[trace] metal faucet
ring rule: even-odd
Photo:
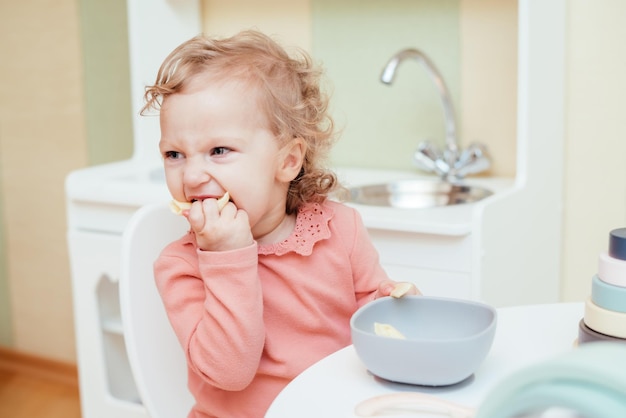
[[[462,152],[459,146],[456,129],[456,119],[450,93],[441,75],[431,60],[422,52],[416,49],[405,49],[395,54],[387,63],[381,75],[381,81],[389,85],[393,82],[399,63],[408,58],[413,58],[425,66],[439,92],[443,108],[445,120],[445,147],[442,151],[429,141],[424,141],[419,144],[414,156],[414,161],[417,167],[423,170],[435,173],[445,181],[454,182],[459,181],[467,175],[487,170],[491,164],[485,145],[478,143],[472,144]]]

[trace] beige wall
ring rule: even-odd
[[[517,76],[517,0],[461,0],[461,72],[460,130],[464,145],[477,141],[485,143],[493,157],[491,173],[498,176],[515,177],[516,168]]]
[[[86,165],[86,150],[77,2],[68,0],[55,1],[31,0],[26,2],[0,1],[0,152],[1,184],[4,221],[5,254],[8,290],[11,303],[11,346],[18,350],[69,361],[74,361],[74,339],[69,267],[67,253],[64,193],[63,186],[67,172]]]
[[[5,249],[0,261],[0,303],[8,299],[10,306],[0,304],[0,343],[22,351],[72,362],[75,358],[75,348],[71,285],[67,250],[64,181],[69,172],[87,165],[128,158],[132,151],[132,132],[130,106],[125,0],[89,0],[49,2],[34,0],[16,3],[0,0],[0,54],[3,58],[0,67],[0,188],[4,228],[0,228]]]
[[[312,42],[310,4],[312,0],[267,0],[263,1],[245,0],[201,0],[202,16],[202,26],[208,35],[229,36],[245,29],[257,29],[276,37],[280,41],[290,45],[295,45],[310,50]]]
[[[626,3],[622,0],[605,0],[592,2],[577,0],[568,3],[569,9],[567,96],[567,113],[565,161],[563,261],[563,297],[567,300],[578,300],[589,295],[591,278],[597,271],[598,254],[608,249],[608,235],[611,228],[626,227],[626,76],[626,26],[623,21],[626,14]]]

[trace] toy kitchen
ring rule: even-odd
[[[490,190],[490,196],[472,203],[416,209],[348,203],[359,210],[377,248],[383,265],[391,277],[414,281],[426,294],[482,300],[496,306],[559,301],[559,248],[561,205],[560,169],[563,138],[563,96],[565,9],[564,1],[519,0],[519,22],[517,175],[510,179],[480,177],[466,180],[470,184]],[[134,384],[125,350],[117,290],[122,235],[126,224],[136,210],[145,204],[166,203],[171,199],[164,182],[157,144],[159,136],[158,117],[142,117],[137,114],[142,105],[144,86],[151,82],[162,59],[179,43],[201,32],[200,9],[198,0],[170,1],[128,0],[128,9],[134,144],[134,153],[130,160],[86,168],[71,173],[66,180],[68,229],[82,412],[84,417],[148,418]],[[381,171],[362,168],[337,168],[339,177],[348,187],[425,177],[418,172]]]

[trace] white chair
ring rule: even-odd
[[[125,342],[131,370],[142,402],[151,418],[185,418],[195,401],[187,388],[187,372],[186,361],[181,347],[169,323],[153,278],[153,263],[163,248],[170,242],[182,236],[188,228],[188,223],[183,217],[174,215],[167,205],[148,205],[139,209],[130,220],[123,235],[119,289],[121,311]]]

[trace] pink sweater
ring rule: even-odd
[[[313,363],[351,343],[349,320],[357,308],[374,298],[379,282],[388,278],[379,263],[378,255],[357,212],[347,206],[330,201],[320,205],[309,205],[299,210],[295,230],[287,240],[276,244],[249,247],[226,252],[210,252],[198,250],[191,232],[166,247],[155,264],[156,282],[173,327],[187,356],[189,389],[197,401],[188,418],[213,417],[262,417],[277,394],[296,376]]]

